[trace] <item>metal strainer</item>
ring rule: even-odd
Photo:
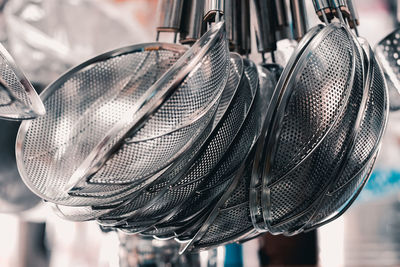
[[[132,227],[136,221],[140,225],[149,222],[154,222],[150,225],[163,222],[170,222],[168,219],[180,212],[186,216],[192,216],[208,204],[203,200],[212,200],[222,193],[224,187],[220,187],[237,169],[247,153],[259,126],[257,119],[257,106],[255,103],[255,95],[258,86],[257,77],[257,71],[255,65],[249,61],[245,60],[243,82],[239,84],[237,95],[223,118],[215,135],[213,135],[202,154],[196,160],[186,172],[173,184],[169,188],[164,195],[160,199],[156,197],[149,203],[141,209],[130,212],[124,215],[119,211],[113,215],[122,218],[126,217]],[[248,86],[249,78],[254,82]],[[183,219],[182,215],[177,218]],[[106,217],[99,221],[103,222]],[[185,210],[190,208],[189,212]],[[117,223],[121,224],[121,220]]]
[[[23,73],[17,66],[13,59],[6,49],[0,44],[0,117],[4,119],[17,120],[32,119],[45,114],[45,109],[43,104],[33,87]]]
[[[131,212],[137,213],[138,211],[145,210],[159,202],[161,197],[167,202],[172,200],[164,197],[165,194],[171,197],[171,191],[177,193],[175,189],[179,180],[195,162],[205,167],[201,170],[206,169],[207,165],[198,159],[203,159],[205,155],[209,156],[210,150],[220,147],[223,152],[232,140],[225,135],[235,135],[237,131],[236,128],[240,127],[250,104],[251,96],[247,96],[250,100],[246,101],[242,95],[251,94],[242,87],[243,91],[237,89],[245,82],[240,82],[243,75],[243,62],[240,56],[236,54],[231,54],[231,65],[230,76],[222,95],[215,118],[210,124],[200,137],[185,155],[175,162],[160,174],[151,178],[154,182],[142,187],[131,188],[125,192],[120,192],[117,196],[119,200],[127,200],[119,205],[114,206],[112,210],[103,208],[98,206],[93,207],[69,208],[59,206],[58,209],[62,216],[71,220],[89,220],[98,218],[104,216],[114,217],[118,215],[116,222],[126,219]],[[114,198],[106,197],[97,201],[106,204]],[[124,187],[130,187],[128,184]]]
[[[103,216],[99,221],[103,223],[111,223],[121,225],[127,222],[133,229],[137,225],[142,226],[152,222],[172,224],[171,218],[180,220],[188,218],[201,211],[206,205],[205,200],[212,200],[221,193],[222,186],[231,175],[239,166],[253,141],[253,137],[257,130],[257,123],[254,99],[258,84],[256,67],[251,61],[244,60],[244,75],[240,75],[240,83],[237,78],[231,86],[237,89],[234,99],[211,137],[206,144],[202,152],[184,173],[178,177],[177,182],[166,187],[153,190],[155,197],[150,198],[150,202],[146,202],[144,207],[137,209],[138,205],[133,202],[130,208]],[[243,44],[234,41],[236,47],[244,48]],[[161,194],[156,191],[164,191],[166,194]],[[227,10],[229,5],[225,2]],[[235,62],[233,69],[237,68]]]
[[[137,219],[153,221],[166,212],[168,213],[180,203],[188,198],[196,189],[203,179],[209,175],[230,146],[242,125],[254,96],[254,91],[248,84],[247,80],[244,76],[244,68],[242,59],[236,54],[231,54],[231,77],[228,82],[225,90],[234,92],[233,98],[230,102],[230,105],[210,136],[204,144],[198,155],[178,173],[173,172],[165,176],[161,180],[161,184],[157,182],[140,196],[132,200],[128,205],[109,214],[103,218],[115,218],[120,220],[126,218],[133,217],[138,213]]]
[[[266,120],[270,122],[266,137],[265,153],[262,162],[262,185],[260,206],[252,210],[254,225],[263,220],[263,228],[273,233],[293,234],[301,231],[310,224],[317,224],[316,220],[321,221],[335,211],[321,206],[321,200],[326,193],[332,191],[332,187],[338,186],[337,181],[343,179],[342,184],[350,184],[356,174],[367,168],[366,163],[375,153],[386,122],[386,87],[381,76],[377,74],[369,84],[365,78],[366,68],[365,54],[355,38],[343,22],[341,24],[333,23],[326,26],[309,43],[289,76],[282,76],[277,89],[281,102],[268,111]],[[342,200],[329,204],[333,206],[350,198],[357,189],[364,176],[356,182],[356,187],[349,186],[338,194]],[[367,109],[376,109],[375,113],[370,119],[368,128],[359,127],[363,120],[368,118]],[[350,176],[343,175],[346,164],[354,170]],[[369,102],[368,91],[380,96]],[[352,157],[358,158],[362,154],[366,160],[348,161]],[[341,15],[337,4],[333,3],[337,15]],[[365,144],[374,144],[366,147]],[[285,171],[280,170],[285,166]]]
[[[400,1],[397,1],[397,25],[396,29],[380,41],[375,48],[375,52],[377,57],[382,65],[388,85],[390,100],[390,109],[393,111],[400,110],[400,53],[399,55],[400,39],[399,17],[400,13]]]
[[[179,45],[153,43],[128,47],[107,53],[86,62],[68,72],[44,91],[42,96],[49,111],[46,116],[31,123],[26,123],[21,126],[17,142],[17,157],[21,174],[28,186],[37,194],[45,199],[58,204],[84,206],[89,204],[88,198],[70,196],[66,192],[70,185],[80,181],[87,173],[92,165],[96,167],[90,178],[92,181],[114,183],[142,182],[146,177],[162,169],[174,160],[180,151],[191,145],[213,117],[228,76],[229,58],[223,23],[218,23],[209,31],[187,52]],[[114,152],[104,166],[96,164],[103,160],[110,152]],[[88,86],[93,90],[86,90]]]

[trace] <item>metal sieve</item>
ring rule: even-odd
[[[230,76],[221,97],[215,117],[209,124],[201,136],[185,154],[175,162],[157,175],[152,176],[149,180],[154,181],[142,186],[133,188],[128,185],[123,185],[129,189],[119,193],[115,196],[119,200],[125,200],[120,205],[116,206],[111,210],[101,208],[100,204],[106,204],[116,200],[112,197],[105,197],[101,199],[98,197],[100,193],[95,191],[91,194],[87,195],[90,199],[95,199],[99,204],[94,207],[83,207],[75,210],[59,207],[63,215],[62,217],[72,220],[92,220],[108,213],[113,214],[121,214],[121,216],[133,209],[133,210],[145,207],[154,203],[165,193],[172,188],[172,187],[194,162],[198,160],[199,155],[203,154],[207,144],[213,141],[215,136],[227,133],[231,129],[239,126],[233,125],[225,131],[221,131],[221,126],[227,127],[225,124],[232,121],[232,119],[227,120],[225,114],[229,113],[229,119],[233,115],[239,116],[240,112],[246,112],[245,103],[238,102],[242,98],[238,98],[241,93],[237,90],[243,71],[243,62],[239,55],[235,54],[231,54],[231,63]],[[97,185],[104,188],[107,185]],[[85,196],[81,192],[79,191],[81,196]]]
[[[338,208],[351,197],[365,178],[364,168],[376,151],[386,122],[385,104],[387,100],[383,78],[379,73],[368,83],[366,67],[369,61],[365,59],[365,53],[356,39],[343,22],[338,4],[331,3],[342,23],[333,23],[326,26],[311,40],[289,78],[283,76],[279,83],[278,87],[282,100],[274,112],[279,115],[272,119],[267,134],[266,148],[263,160],[263,185],[259,199],[261,204],[253,208],[253,221],[256,226],[262,213],[263,228],[273,233],[295,234],[312,225],[316,225],[334,212],[333,207]],[[339,193],[335,201],[331,197],[330,208],[322,206],[325,194],[335,192],[332,187],[341,187],[336,183],[341,180],[341,184],[352,184]],[[368,129],[360,127],[368,109],[376,109],[368,124]],[[313,99],[318,99],[323,92],[326,98],[321,106],[316,107]],[[372,91],[379,96],[370,102],[367,91]],[[310,129],[304,131],[301,117],[308,121]],[[296,92],[285,96],[285,91],[290,88]],[[284,153],[291,145],[293,155]],[[346,168],[352,168],[351,175],[346,175]],[[292,120],[295,109],[300,116]],[[353,176],[359,172],[364,173],[353,180]],[[278,169],[287,166],[284,172]],[[267,113],[267,121],[271,117]],[[341,66],[336,66],[339,60]],[[352,157],[359,159],[351,161]],[[309,136],[308,140],[302,138]]]
[[[375,48],[375,52],[378,59],[382,65],[388,86],[390,99],[390,108],[393,112],[400,109],[400,60],[399,56],[400,29],[399,27],[400,1],[397,1],[397,9],[396,20],[397,22],[396,29],[380,41]]]
[[[0,43],[0,117],[4,119],[17,120],[32,119],[45,114],[45,109],[43,104],[32,85],[15,63],[12,57],[4,47]]]
[[[71,181],[76,182],[76,174],[87,173],[81,168],[104,158],[99,156],[114,152],[105,164],[96,172],[91,177],[92,181],[102,181],[122,183],[143,181],[142,174],[152,174],[170,164],[177,155],[195,140],[213,117],[223,88],[227,79],[229,61],[223,23],[218,23],[184,54],[181,46],[168,44],[153,43],[128,47],[107,53],[86,62],[71,70],[50,86],[41,94],[49,110],[48,114],[39,120],[21,125],[17,143],[17,155],[20,171],[25,182],[34,192],[43,198],[58,204],[84,206],[89,204],[88,198],[72,197],[66,193]],[[122,142],[117,151],[109,150]],[[95,89],[86,90],[88,86]],[[102,175],[108,175],[103,180]],[[58,114],[64,114],[61,118]],[[180,109],[175,108],[180,105]]]
[[[154,190],[154,197],[148,198],[152,201],[141,201],[145,205],[140,209],[135,209],[138,203],[133,203],[131,207],[122,211],[117,211],[113,214],[107,214],[107,216],[115,216],[118,222],[122,218],[130,218],[130,221],[153,221],[173,213],[187,200],[193,197],[194,192],[198,194],[204,189],[206,182],[217,184],[223,181],[226,172],[233,171],[235,167],[235,157],[240,157],[248,143],[247,139],[238,139],[242,134],[244,127],[248,128],[249,135],[254,123],[250,123],[245,120],[252,104],[256,90],[257,83],[248,85],[248,75],[256,75],[255,65],[250,65],[245,60],[244,70],[244,74],[236,75],[236,82],[231,85],[235,88],[236,93],[232,102],[198,157],[194,161],[182,174],[178,175],[176,181],[168,186]],[[104,224],[106,218],[102,218]],[[239,142],[240,146],[234,144]],[[237,54],[238,59],[242,61]],[[231,157],[225,157],[226,154]]]

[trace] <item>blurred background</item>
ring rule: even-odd
[[[356,202],[343,217],[313,232],[292,237],[266,235],[243,245],[232,245],[196,255],[186,256],[179,260],[183,265],[192,266],[193,262],[201,262],[202,266],[373,266],[400,266],[400,163],[400,112],[390,114],[388,126],[377,165],[366,187]],[[155,16],[158,0],[0,0],[0,41],[4,44],[39,91],[72,66],[105,51],[127,45],[155,40]],[[164,262],[175,261],[177,247],[172,243],[150,240],[144,240],[134,236],[119,236],[115,232],[103,233],[96,223],[75,223],[59,219],[49,207],[34,196],[22,184],[15,165],[14,146],[18,123],[0,121],[1,132],[0,151],[0,266],[49,266],[53,267],[74,266],[78,267],[95,266],[151,266],[160,256]],[[355,0],[360,16],[360,35],[366,37],[373,47],[397,26],[396,11],[396,0]],[[306,0],[309,14],[309,27],[318,23],[310,0]],[[255,47],[250,57],[256,62],[261,61]],[[278,57],[290,57],[290,52],[282,49]]]

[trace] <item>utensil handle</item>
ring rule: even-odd
[[[352,28],[354,28],[358,26],[359,24],[359,17],[357,9],[356,9],[352,0],[347,0],[347,5],[349,9],[351,17],[350,22],[351,29]]]
[[[308,26],[307,27],[307,22],[306,18],[307,18],[306,10],[304,0],[290,0],[292,17],[293,21],[294,35],[295,40],[299,40],[306,34]]]
[[[292,37],[292,32],[290,28],[289,28],[288,7],[285,0],[275,0],[276,15],[275,16],[275,32],[277,40],[278,41],[285,39],[291,39]]]
[[[250,33],[250,4],[249,0],[225,0],[225,8],[224,17],[226,25],[227,36],[230,42],[230,49],[243,55],[250,53],[251,48]]]
[[[277,28],[280,28],[287,27],[289,23],[288,22],[288,17],[286,11],[286,4],[285,0],[275,0],[276,14],[276,23]]]
[[[241,23],[237,23],[240,27],[240,37],[238,45],[238,49],[237,49],[240,54],[249,54],[251,51],[251,46],[250,27],[251,23],[250,22],[250,0],[236,0],[241,4],[240,8],[240,12],[236,13],[240,16]]]
[[[253,0],[257,21],[256,38],[258,51],[262,53],[271,52],[275,51],[277,48],[276,44],[276,40],[274,20],[275,8],[272,1],[268,0],[269,1],[261,0]]]
[[[159,0],[158,6],[159,20],[157,28],[157,32],[178,32],[180,27],[181,19],[183,4],[183,0]]]
[[[347,6],[347,4],[345,0],[330,0],[331,7],[335,16],[338,17],[340,21],[344,23],[344,18],[342,17],[346,17],[348,20],[351,17],[350,12]]]
[[[180,43],[185,44],[189,44],[193,43],[200,38],[202,34],[203,24],[203,18],[204,4],[205,4],[204,0],[183,0],[183,7],[181,23],[180,28]]]
[[[333,16],[330,5],[328,1],[329,0],[313,0],[314,9],[320,20],[326,24],[330,22],[331,19],[333,19]]]
[[[202,0],[205,1],[204,18],[204,22],[219,21],[220,19],[220,15],[221,17],[224,13],[225,8],[224,7],[225,1],[223,0]]]

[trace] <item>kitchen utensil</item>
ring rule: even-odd
[[[42,102],[31,84],[20,69],[19,69],[12,57],[4,47],[0,43],[0,117],[4,119],[17,120],[32,119],[45,114],[45,109]]]
[[[306,34],[307,30],[308,27],[306,17],[307,19],[306,13],[306,9],[305,5],[304,0],[291,0],[290,2],[292,18],[293,21],[294,39],[299,40]]]
[[[201,186],[205,183],[205,179],[210,180],[211,171],[215,168],[217,164],[221,165],[225,168],[234,168],[226,163],[222,164],[224,155],[232,145],[238,132],[241,128],[247,113],[254,98],[255,91],[255,85],[250,86],[246,77],[250,75],[252,70],[254,73],[254,68],[246,62],[244,70],[245,76],[243,73],[243,67],[239,67],[244,63],[237,64],[242,61],[238,55],[232,54],[231,62],[233,79],[230,79],[225,90],[235,91],[234,97],[224,115],[205,145],[203,150],[186,171],[180,174],[174,174],[174,178],[176,182],[171,183],[167,186],[159,186],[147,193],[149,201],[144,201],[140,198],[131,202],[128,207],[126,206],[99,219],[100,223],[124,224],[125,220],[129,220],[129,224],[133,227],[135,220],[139,225],[147,221],[154,222],[166,216],[170,217],[179,210],[186,199],[191,198],[194,193],[203,190]],[[225,178],[222,176],[218,176],[213,178],[214,183],[219,183],[218,179]],[[238,47],[245,48],[239,41],[232,40]],[[229,16],[230,12],[225,12],[224,19]],[[232,31],[233,27],[232,23],[228,31]],[[228,2],[225,7],[231,6]],[[235,25],[242,25],[240,22]],[[235,32],[240,31],[235,28]],[[233,33],[228,36],[234,36]]]
[[[243,122],[236,126],[239,131],[233,136],[227,137],[224,150],[219,152],[217,144],[223,143],[221,139],[214,138],[211,146],[208,146],[206,151],[192,167],[172,187],[163,198],[162,201],[154,201],[154,204],[147,207],[136,213],[136,217],[131,216],[129,220],[131,226],[135,221],[139,224],[147,219],[149,221],[156,219],[160,223],[171,223],[170,217],[180,214],[174,218],[179,220],[186,219],[182,216],[192,216],[202,211],[203,208],[219,195],[226,186],[226,182],[237,169],[247,152],[257,131],[256,108],[254,101],[255,94],[257,86],[257,81],[249,87],[243,86],[238,87],[239,92],[242,91],[247,93],[246,100],[242,97],[235,101],[248,102],[247,115],[241,114],[241,119],[247,118]],[[250,65],[246,62],[245,66],[246,80],[249,77],[257,77],[256,69],[254,64]],[[232,120],[228,120],[224,123],[232,123]]]
[[[250,191],[249,202],[251,213],[253,223],[255,228],[259,231],[267,231],[262,227],[258,226],[256,217],[258,216],[261,211],[260,195],[261,181],[262,181],[260,171],[260,162],[262,162],[261,158],[263,154],[264,146],[264,138],[259,138],[257,142],[257,150],[255,154],[255,157],[251,182],[250,187]],[[304,36],[295,49],[293,54],[286,66],[284,70],[283,76],[289,75],[293,68],[297,63],[300,56],[309,43],[317,34],[323,27],[320,25],[310,29],[308,33]],[[262,67],[260,73],[264,73],[267,69],[271,69],[277,79],[281,76],[282,71],[280,70],[283,68],[276,64],[270,64],[262,63],[261,66]],[[261,137],[265,136],[267,130],[268,124],[264,121],[263,129],[261,133]],[[271,52],[273,50],[264,50],[263,47],[257,47],[261,53],[267,52]],[[266,28],[262,28],[263,31],[269,30],[273,30],[273,28],[270,29]],[[270,96],[271,102],[274,97],[272,97],[272,93],[269,93]],[[266,75],[260,75],[260,77],[264,77]],[[265,90],[266,92],[270,92],[269,90]],[[276,95],[274,101],[276,101]],[[271,108],[270,104],[268,108]]]
[[[213,132],[209,135],[203,134],[202,138],[206,140],[200,140],[190,149],[191,155],[187,155],[170,166],[167,171],[164,171],[149,185],[128,195],[124,194],[119,194],[119,200],[128,197],[121,205],[115,206],[112,210],[104,209],[99,210],[97,206],[84,208],[80,211],[77,217],[77,211],[71,210],[70,215],[66,218],[77,220],[89,220],[98,218],[106,215],[110,217],[114,217],[118,215],[118,221],[128,218],[130,213],[140,213],[142,218],[149,208],[162,200],[166,202],[181,198],[177,189],[179,181],[192,165],[200,165],[200,167],[192,168],[197,170],[206,171],[212,167],[218,159],[210,156],[210,150],[216,153],[223,153],[227,148],[223,147],[228,145],[232,140],[226,137],[226,134],[235,135],[241,125],[246,113],[251,100],[251,96],[247,96],[249,89],[243,88],[243,91],[237,90],[238,86],[244,84],[244,81],[239,83],[243,74],[243,62],[239,55],[235,54],[231,54],[231,72],[230,77],[222,95],[221,100],[216,113],[216,118],[205,133]],[[208,161],[202,162],[205,157]],[[250,97],[250,101],[245,99]],[[216,148],[220,147],[220,152]],[[67,215],[64,211],[64,217]]]
[[[343,22],[339,6],[333,3],[342,24],[333,23],[329,24],[319,32],[317,36],[312,39],[293,71],[293,75],[288,82],[283,75],[278,85],[278,93],[283,83],[296,85],[296,95],[289,99],[283,99],[282,103],[287,106],[286,115],[277,121],[283,128],[267,134],[273,141],[265,146],[266,152],[263,164],[263,188],[261,192],[261,202],[264,224],[264,228],[274,233],[293,234],[302,231],[319,206],[320,200],[341,175],[346,160],[353,151],[355,138],[358,134],[367,103],[371,105],[367,100],[367,93],[368,87],[364,79],[364,53],[360,46]],[[299,149],[296,155],[303,154],[299,162],[294,158],[288,160],[276,154],[289,144],[292,150],[303,142],[292,141],[304,134],[296,131],[289,135],[283,133],[287,131],[284,125],[289,126],[284,122],[289,118],[290,110],[296,106],[289,103],[301,95],[300,88],[306,87],[309,82],[311,90],[318,94],[327,89],[327,95],[331,92],[335,94],[335,100],[324,107],[324,113],[318,112],[325,124],[323,132],[314,132],[312,138],[317,137],[317,142],[308,139],[304,144],[313,146],[305,150]],[[379,75],[371,83],[372,88],[381,96],[375,106],[380,116],[374,116],[375,122],[372,132],[363,142],[369,142],[378,145],[380,133],[384,131],[385,117],[385,84],[380,82]],[[313,65],[313,57],[324,50],[329,51],[334,54],[324,53],[324,58],[318,56],[318,62],[325,62],[326,69],[322,69]],[[308,75],[306,70],[315,67],[321,70],[316,79],[311,77],[317,74]],[[341,68],[332,69],[336,64],[336,60],[331,61],[331,56],[340,58]],[[308,122],[312,121],[308,114],[312,114],[314,109],[310,105],[307,113],[299,112],[306,115]],[[253,223],[256,214],[260,209],[260,205],[253,209]],[[346,194],[342,191],[342,196],[349,197],[347,193],[355,191],[347,188]],[[333,120],[328,117],[333,114],[337,114],[337,118]],[[272,137],[278,132],[282,136],[277,138]],[[286,169],[282,172],[278,169],[283,167],[285,163]],[[355,168],[359,170],[364,168],[364,164]],[[293,194],[289,192],[297,189],[301,190]],[[333,74],[344,70],[348,73]],[[336,83],[331,82],[325,83],[333,78]],[[302,125],[298,120],[295,125]],[[335,101],[334,106],[328,106]],[[272,122],[269,129],[274,127]],[[308,63],[302,62],[305,58]],[[297,73],[298,66],[301,70]],[[307,105],[313,102],[308,101]]]
[[[382,65],[388,86],[389,90],[390,108],[391,111],[396,111],[400,109],[400,60],[398,50],[399,45],[400,35],[399,21],[400,17],[398,16],[400,8],[399,1],[397,1],[397,22],[396,29],[380,41],[375,48],[375,52],[377,57],[379,61]]]
[[[65,192],[90,173],[92,182],[115,183],[142,182],[145,177],[163,168],[173,161],[181,151],[190,146],[201,133],[215,113],[219,98],[227,79],[228,59],[223,23],[218,23],[184,54],[185,50],[179,45],[153,43],[128,47],[107,53],[86,62],[71,70],[45,90],[42,97],[50,108],[50,114],[31,124],[22,124],[17,144],[19,168],[25,181],[33,191],[42,197],[57,204],[85,206],[94,204],[89,198],[72,197]],[[73,97],[73,105],[52,105],[62,96],[63,103]],[[80,90],[85,83],[95,88],[99,90]],[[176,110],[176,105],[183,99],[182,108]],[[77,94],[65,98],[66,91]],[[113,149],[122,141],[117,154]],[[99,112],[98,120],[90,119]],[[66,114],[60,118],[54,115],[61,113]],[[110,155],[103,167],[101,163]],[[170,115],[174,120],[165,121]],[[195,101],[189,104],[187,97]],[[88,124],[91,132],[88,140]],[[204,75],[211,76],[204,81]],[[46,131],[45,139],[41,131]],[[115,99],[108,101],[113,94]],[[103,134],[109,131],[105,139]],[[131,86],[140,85],[139,89]],[[139,158],[148,162],[138,161]],[[43,161],[46,167],[42,166]]]
[[[339,172],[337,180],[333,183],[327,192],[319,207],[307,224],[306,229],[313,229],[331,221],[343,214],[350,206],[354,201],[366,183],[372,171],[387,121],[388,103],[386,87],[383,72],[368,42],[363,38],[357,38],[364,53],[364,98],[362,104],[364,108],[359,114],[356,121],[358,129],[355,129],[355,135],[353,143],[348,151],[341,170]],[[356,18],[356,10],[351,0],[348,0],[351,17]],[[353,21],[354,27],[357,23]]]

